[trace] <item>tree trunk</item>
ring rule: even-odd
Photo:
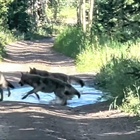
[[[77,9],[77,25],[81,25],[82,23],[82,13],[81,9],[82,11],[81,5],[82,7],[82,0],[79,0],[77,6],[78,4]]]
[[[88,0],[90,1],[83,0],[79,0],[79,1],[77,9],[77,24],[82,26],[84,32],[88,31],[89,32],[91,31],[93,18],[93,12],[94,4],[94,0]],[[89,6],[89,9],[86,9],[86,4],[90,5]]]
[[[86,32],[86,15],[85,4],[85,0],[83,0],[82,7],[82,19],[83,31]]]
[[[89,12],[88,25],[88,31],[90,32],[92,27],[93,17],[93,12],[94,4],[94,0],[90,0],[90,7]]]

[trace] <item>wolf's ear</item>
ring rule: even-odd
[[[31,66],[30,68],[29,66],[30,70],[32,70]]]
[[[33,68],[33,70],[36,70],[36,68]]]

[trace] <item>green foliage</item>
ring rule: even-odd
[[[112,101],[112,103],[109,107],[115,108],[119,108],[124,111],[137,114],[139,113],[139,94],[140,92],[136,91],[136,87],[133,85],[140,85],[140,81],[135,79],[134,77],[126,73],[132,70],[131,67],[136,67],[140,70],[140,61],[139,63],[140,57],[140,40],[134,41],[136,42],[131,41],[124,43],[123,44],[117,41],[109,39],[105,36],[100,38],[98,36],[94,36],[94,38],[92,38],[92,45],[89,40],[89,39],[82,31],[75,27],[73,28],[68,28],[57,37],[54,48],[61,52],[76,59],[76,65],[79,71],[85,72],[89,71],[98,72],[98,73],[94,82],[97,83],[99,89],[100,88],[108,94],[105,94],[104,98],[106,98]],[[130,89],[128,92],[128,88]]]
[[[139,38],[140,34],[139,29],[140,31],[140,16],[139,12],[140,8],[140,4],[138,0],[98,0],[100,1],[95,1],[94,16],[94,22],[93,29],[96,33],[101,34],[105,34],[114,38],[117,39],[122,42],[126,42],[126,41]]]
[[[103,66],[104,66],[109,62],[111,61],[112,57],[117,57],[121,58],[121,57],[123,53],[123,56],[130,59],[132,58],[136,59],[140,59],[140,40],[138,40],[135,42],[130,41],[126,43],[123,44],[117,41],[113,40],[111,40],[105,37],[99,38],[96,35],[95,37],[92,44],[85,44],[85,45],[81,52],[80,51],[76,58],[76,65],[78,70],[82,72],[88,72],[86,71],[93,72],[91,71],[98,72],[99,72],[102,67]]]
[[[8,5],[7,19],[8,19],[7,23],[9,27],[10,30],[15,29],[21,32],[26,32],[30,30],[31,26],[31,17],[27,12],[29,5],[29,4],[28,0],[16,0],[14,1]]]
[[[92,44],[85,44],[85,46],[83,50],[77,55],[76,62],[77,69],[82,72],[85,71],[85,72],[88,71],[93,72],[91,71],[98,72],[102,66],[107,64],[108,61],[110,61],[113,55],[118,56],[120,56],[120,52],[125,51],[125,49],[129,46],[125,44],[124,48],[123,45],[120,43],[114,40],[115,41],[102,37],[103,38],[98,38],[96,35],[95,37]]]
[[[55,9],[55,5],[53,5],[53,3],[48,5],[48,7],[46,11],[47,15],[47,17],[50,23],[49,22],[49,26],[51,26],[52,32],[53,35],[57,35],[63,32],[61,31],[65,29],[70,25],[74,25],[76,22],[76,16],[77,16],[76,12],[76,8],[70,5],[67,4],[70,2],[66,1],[68,2],[64,1],[66,2],[61,1],[58,6],[57,6],[59,10],[58,11],[54,11],[58,9]],[[55,13],[56,12],[58,13]],[[54,15],[55,14],[57,15]]]
[[[5,0],[7,1],[0,0],[0,26],[4,27],[11,30],[13,33],[19,34],[23,37],[21,38],[32,38],[31,35],[33,35],[33,39],[36,33],[39,32],[39,36],[41,31],[44,35],[44,32],[46,32],[46,29],[44,31],[44,28],[47,28],[47,31],[49,27],[48,35],[49,34],[56,34],[60,32],[62,28],[62,26],[59,24],[63,24],[64,26],[65,17],[67,20],[67,16],[71,18],[71,17],[75,16],[76,18],[76,11],[73,7],[74,0],[69,2],[64,0],[57,1],[59,0],[51,1],[50,1],[47,3],[46,12],[47,15],[43,15],[41,14],[45,21],[48,21],[47,24],[44,22],[42,23],[40,19],[38,11],[37,6],[38,2],[37,0],[33,1],[29,0]],[[57,17],[58,15],[58,20],[55,19],[55,13]],[[72,14],[70,14],[67,12],[64,11],[68,11]],[[40,0],[41,4],[43,2]],[[43,6],[40,7],[44,8]],[[72,9],[70,8],[71,6],[72,8]],[[65,26],[63,27],[64,29],[65,27]],[[53,22],[56,21],[55,23]]]
[[[1,61],[6,54],[6,51],[4,46],[7,44],[12,42],[16,40],[12,33],[8,30],[4,28],[0,27],[0,59]]]
[[[74,27],[70,27],[72,28],[68,28],[63,31],[57,38],[55,41],[54,45],[54,49],[55,49],[60,52],[64,53],[64,54],[74,58],[76,58],[77,54],[79,54],[79,53],[83,48],[84,50],[86,40],[85,35],[80,28]]]
[[[49,5],[48,3],[47,13],[49,12],[48,16],[50,17],[52,21],[57,22],[62,22],[61,20],[66,14],[66,17],[64,18],[68,18],[72,16],[68,16],[71,15],[73,15],[73,8],[76,6],[72,6],[75,4],[73,4],[75,1],[58,0],[52,0],[54,1],[50,1]],[[68,15],[67,13],[69,13],[69,15]]]
[[[89,46],[88,48],[84,49],[77,55],[76,62],[77,70],[83,72],[93,71],[96,72],[98,71],[100,67],[98,61],[99,60],[97,55],[94,53],[97,53],[97,51],[93,48]],[[96,59],[93,54],[93,52],[96,56]]]
[[[131,114],[135,114],[140,116],[140,89],[139,85],[134,85],[134,90],[130,89],[132,88],[127,88],[125,93],[124,94],[124,99],[122,101],[122,105],[118,108],[121,110],[125,110],[125,112],[127,112]]]
[[[50,28],[38,28],[37,31],[32,32],[28,32],[25,34],[24,35],[24,40],[31,40],[42,39],[48,37],[52,36],[51,35],[50,31],[51,33]]]
[[[122,98],[123,95],[122,94],[126,87],[134,84],[136,80],[133,78],[128,74],[125,73],[129,71],[130,71],[132,66],[136,66],[140,63],[135,60],[125,59],[123,57],[121,58],[112,58],[110,62],[103,66],[102,67],[99,73],[97,74],[96,81],[99,85],[100,86],[109,91],[113,97],[119,96],[118,97],[118,98]]]
[[[111,99],[113,99],[113,104],[112,102],[113,107],[117,107],[118,105],[122,105],[122,109],[126,108],[126,110],[131,110],[133,112],[137,113],[139,108],[139,92],[137,92],[134,85],[139,86],[140,82],[130,75],[126,74],[127,71],[131,70],[132,65],[140,68],[140,62],[139,64],[140,56],[140,40],[138,40],[140,35],[139,31],[140,27],[139,7],[139,1],[135,0],[123,0],[115,1],[110,0],[108,1],[104,0],[95,1],[94,14],[94,18],[92,30],[90,38],[88,34],[84,34],[81,29],[76,27],[70,28],[65,29],[57,38],[55,42],[54,47],[56,50],[76,59],[76,65],[79,71],[85,72],[89,71],[98,72],[96,79],[96,83],[98,83],[98,86],[111,95]]]
[[[5,0],[7,1],[0,0],[0,26],[5,27],[7,27],[7,17],[8,9],[8,5],[14,0]]]
[[[76,8],[66,7],[65,7],[61,10],[60,15],[60,17],[64,17],[65,19],[74,18],[75,18],[77,13],[76,12]]]

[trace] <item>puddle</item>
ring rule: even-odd
[[[29,87],[20,87],[22,88],[18,88],[11,90],[11,95],[9,98],[8,95],[7,97],[8,93],[7,91],[4,91],[4,101],[11,101],[26,102],[30,103],[45,104],[49,104],[50,101],[54,99],[55,99],[55,97],[54,93],[48,93],[38,92],[39,96],[40,96],[40,100],[38,100],[35,94],[29,95],[26,99],[22,100],[21,98],[29,91],[33,88]],[[78,85],[72,85],[81,93],[81,97],[79,100],[76,95],[73,99],[68,101],[68,105],[66,106],[72,107],[72,108],[85,105],[92,104],[99,102],[106,101],[103,99],[99,100],[99,98],[104,94],[101,91],[97,90],[96,89],[92,87],[88,87],[84,86],[85,87],[81,87]]]

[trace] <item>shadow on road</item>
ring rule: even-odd
[[[127,139],[134,140],[138,140],[140,135],[138,128],[140,125],[136,117],[121,116],[114,116],[110,113],[110,118],[106,116],[104,112],[102,112],[103,116],[99,116],[98,109],[95,116],[84,116],[80,115],[82,110],[76,110],[71,108],[65,107],[55,106],[41,105],[25,103],[5,102],[1,102],[0,105],[1,106],[0,111],[0,130],[1,132],[0,139],[13,140],[24,140],[28,139],[39,140],[37,139],[46,140],[95,140],[93,139],[102,140],[129,140]],[[95,109],[97,108],[93,105],[90,107]]]
[[[64,56],[64,55],[57,52],[56,52],[52,49],[53,43],[54,42],[52,38],[48,39],[44,39],[35,41],[22,41],[9,45],[6,46],[7,56],[4,60],[5,62],[16,63],[34,63],[32,62],[38,63],[47,64],[55,66],[74,66],[74,60],[68,57]]]

